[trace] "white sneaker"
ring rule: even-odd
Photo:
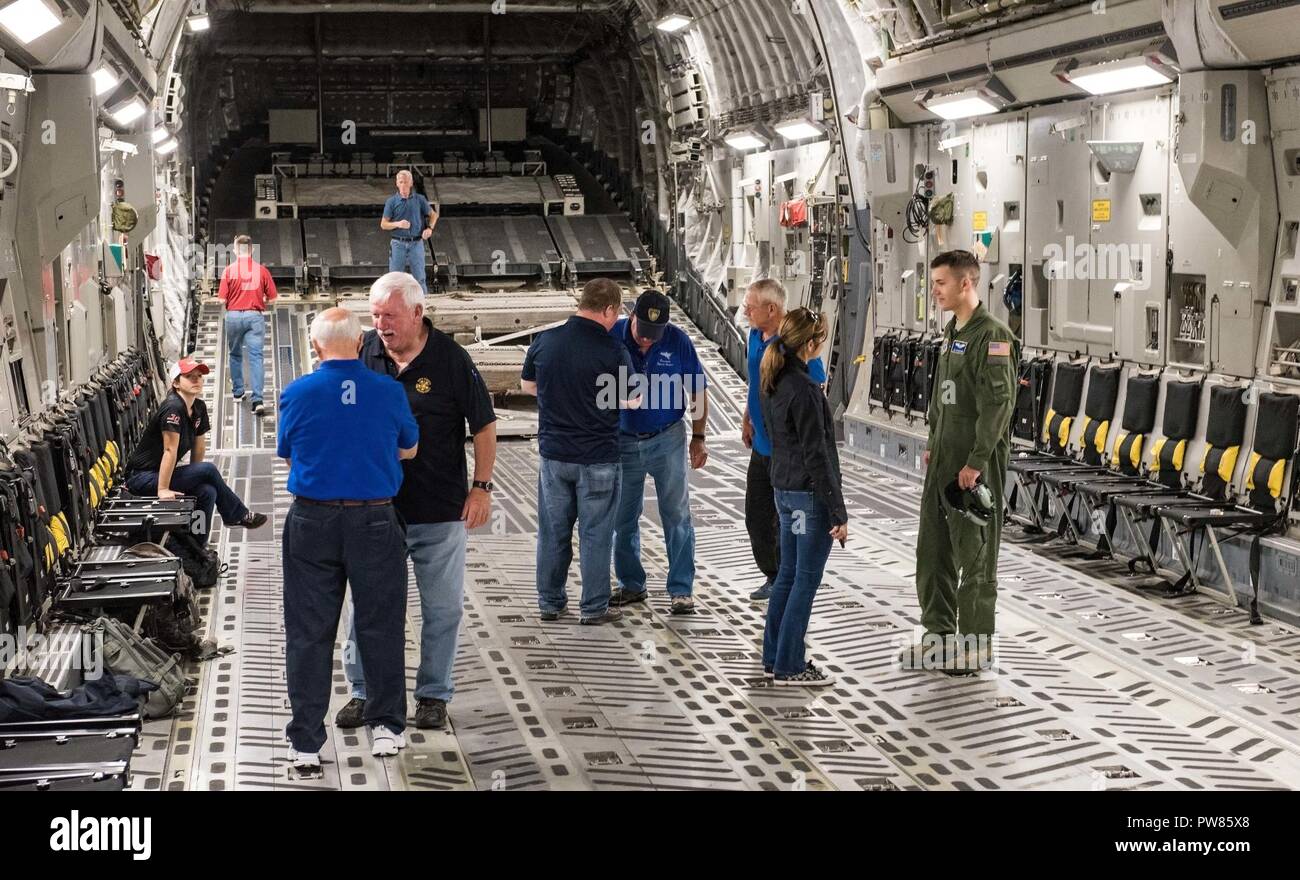
[[[372,725],[370,729],[372,737],[372,755],[376,757],[391,757],[397,755],[399,749],[405,748],[407,744],[403,733],[394,733],[382,725]]]
[[[289,752],[289,758],[290,762],[295,769],[306,772],[316,771],[320,770],[321,764],[320,756],[318,752],[299,752],[290,745]]]

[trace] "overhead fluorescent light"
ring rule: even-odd
[[[995,113],[1014,103],[1015,99],[996,77],[988,77],[983,80],[957,90],[942,92],[931,90],[916,94],[915,101],[929,111],[945,119],[954,120]]]
[[[52,30],[62,22],[61,16],[44,0],[17,0],[0,9],[0,25],[23,43],[27,44]]]
[[[118,125],[127,126],[141,118],[147,111],[147,107],[141,98],[136,97],[108,111]]]
[[[200,32],[208,30],[210,26],[210,17],[206,14],[187,17],[187,25],[190,32]]]
[[[175,138],[170,138],[158,144],[154,148],[157,155],[167,155],[175,151],[178,146],[178,140]]]
[[[724,141],[735,150],[746,151],[764,148],[768,145],[768,141],[752,131],[747,130],[734,132],[725,136]]]
[[[171,136],[169,130],[164,126],[158,126],[152,133],[152,143],[157,144],[165,140]]]
[[[691,17],[680,14],[670,14],[661,18],[654,23],[656,28],[667,33],[674,33],[690,25],[693,20]]]
[[[789,140],[795,141],[821,137],[825,132],[823,128],[809,120],[800,118],[784,121],[775,126],[776,131],[783,137]]]
[[[1172,82],[1177,73],[1170,59],[1157,53],[1079,66],[1077,59],[1068,59],[1055,66],[1052,72],[1060,79],[1094,95],[1101,95],[1141,88],[1161,85]]]
[[[120,76],[109,64],[103,64],[92,75],[95,85],[95,92],[97,96],[101,95],[113,89],[120,81]]]

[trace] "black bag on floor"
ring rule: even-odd
[[[197,538],[186,532],[173,531],[168,533],[164,546],[173,555],[180,559],[184,570],[196,588],[206,588],[215,586],[224,568],[217,553],[199,542]]]
[[[183,569],[177,579],[177,586],[170,602],[151,604],[146,610],[141,630],[143,634],[167,651],[189,659],[199,659],[213,655],[215,643],[202,637],[202,619],[191,579]],[[123,552],[123,557],[160,558],[174,556],[167,548],[154,543],[142,542],[132,546]]]

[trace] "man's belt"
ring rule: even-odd
[[[337,507],[365,507],[389,505],[393,502],[391,498],[365,500],[353,499],[319,500],[306,498],[301,496],[295,496],[296,501],[307,505]]]
[[[406,242],[408,243],[421,240],[422,236],[410,237],[392,236],[392,240]]]
[[[621,435],[626,437],[633,438],[640,441],[653,438],[676,426],[679,423],[675,422],[653,432],[643,433],[637,433],[620,431]]]

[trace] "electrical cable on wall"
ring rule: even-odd
[[[905,226],[902,238],[910,244],[916,244],[923,240],[929,227],[930,219],[930,199],[921,192],[922,180],[918,179],[913,195],[907,204],[904,214]]]

